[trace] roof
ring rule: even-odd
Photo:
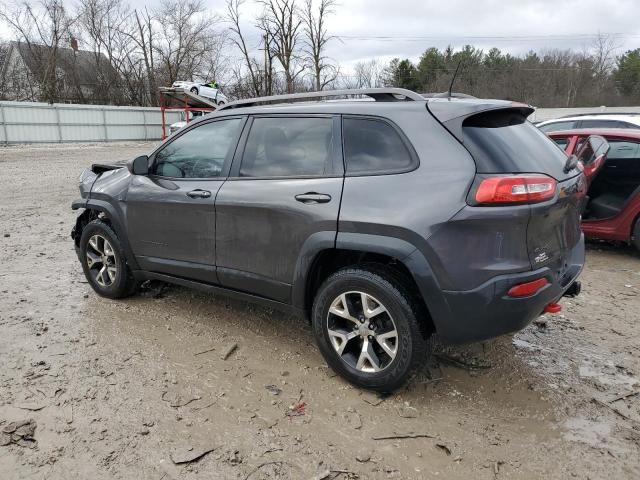
[[[522,108],[533,111],[529,106],[508,101],[479,99],[467,96],[460,98],[460,94],[456,97],[449,98],[445,97],[428,98],[409,90],[391,87],[377,88],[334,90],[283,95],[246,99],[229,103],[220,109],[218,115],[274,113],[325,114],[379,114],[419,109],[424,110],[427,105],[441,121],[487,110],[499,108]],[[357,95],[366,98],[352,98]],[[328,100],[331,98],[341,98],[338,100]]]
[[[640,125],[640,116],[635,114],[615,113],[607,114],[605,115],[596,113],[594,114],[583,114],[567,116],[543,121],[537,124],[538,126],[552,123],[569,121],[574,120],[603,120],[603,116],[606,116],[606,120],[613,120],[624,121]]]
[[[99,83],[98,74],[99,72],[108,78],[117,78],[117,73],[104,54],[85,50],[75,50],[71,48],[58,48],[56,53],[57,57],[57,67],[63,71],[66,75],[77,78],[78,85],[95,85]],[[25,42],[11,42],[11,47],[17,49],[22,59],[27,67],[33,74],[38,75],[44,66],[44,59],[48,58],[52,52],[52,47],[36,44],[29,44]]]
[[[553,137],[579,136],[598,135],[606,137],[621,137],[635,139],[640,139],[640,129],[610,128],[586,128],[580,129],[557,131],[547,133],[548,136]]]

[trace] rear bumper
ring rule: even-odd
[[[546,267],[528,272],[496,276],[475,289],[466,291],[442,291],[450,314],[448,321],[435,319],[439,337],[446,343],[466,343],[484,340],[520,330],[541,314],[546,305],[558,301],[574,282],[582,271],[585,255],[583,236],[565,260],[565,266],[561,273]],[[538,279],[546,277],[550,283],[532,296],[521,298],[512,298],[507,296],[507,291],[514,285]]]

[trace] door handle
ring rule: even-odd
[[[314,192],[308,192],[304,194],[299,194],[295,196],[296,200],[302,203],[308,204],[317,203],[327,203],[331,201],[331,196],[327,194],[322,194]]]
[[[198,189],[186,193],[191,198],[207,198],[211,197],[211,192],[206,190]]]

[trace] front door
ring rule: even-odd
[[[245,118],[235,117],[198,124],[171,139],[152,155],[149,176],[134,176],[127,194],[127,223],[131,247],[140,267],[145,270],[174,275],[217,284],[215,268],[215,198],[226,176]]]
[[[216,201],[217,243],[216,263],[220,283],[226,287],[256,294],[289,304],[296,263],[305,243],[312,235],[334,246],[343,181],[339,118],[331,116],[261,116],[253,119],[242,153],[235,158],[229,179],[221,188]]]

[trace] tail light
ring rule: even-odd
[[[533,295],[546,286],[550,283],[546,278],[541,278],[536,280],[516,285],[510,288],[508,292],[507,291],[507,296],[514,298],[527,297]]]
[[[525,174],[523,175],[511,175],[507,176],[499,175],[478,177],[470,196],[471,204],[487,206],[510,204],[524,204],[542,202],[553,198],[555,194],[557,183],[555,179],[546,175],[538,174]]]

